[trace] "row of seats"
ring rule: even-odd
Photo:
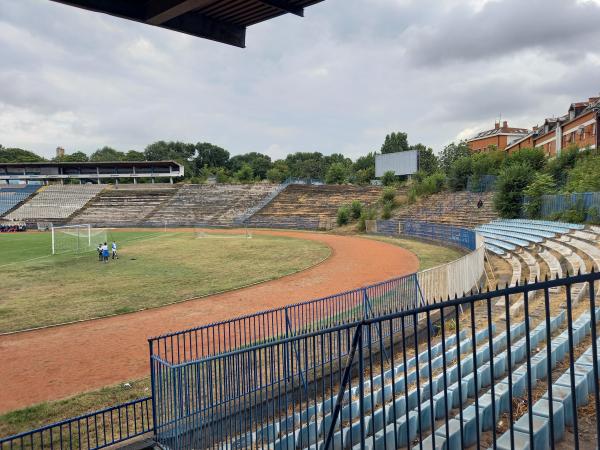
[[[23,221],[43,219],[46,220],[63,220],[67,219],[84,206],[104,189],[104,185],[51,185],[40,189],[35,196],[6,216],[10,220],[19,220]]]
[[[218,225],[225,226],[232,225],[242,220],[250,210],[270,196],[278,189],[279,185],[269,184],[252,184],[248,185],[228,184],[208,184],[204,185],[183,185],[174,196],[147,218],[148,222],[157,224],[184,225],[190,226],[199,225]]]
[[[394,218],[401,220],[413,220],[438,223],[470,229],[475,225],[485,224],[497,218],[498,216],[493,207],[493,193],[474,194],[469,192],[457,192],[453,193],[443,192],[420,199],[417,203],[399,208],[394,214]],[[483,201],[481,207],[478,207],[479,200]]]
[[[259,220],[286,217],[303,217],[317,219],[335,219],[339,207],[349,204],[356,199],[365,205],[374,205],[380,198],[382,191],[381,187],[364,187],[348,185],[297,185],[293,184],[288,186],[272,201],[262,209],[252,216],[252,220]]]
[[[144,223],[149,215],[171,198],[178,190],[171,185],[162,185],[146,188],[142,185],[134,186],[122,185],[118,188],[107,188],[95,198],[73,218],[69,221],[74,224],[81,224],[134,225]]]
[[[38,185],[26,185],[22,186],[0,187],[0,217],[26,200],[37,191],[40,186]]]

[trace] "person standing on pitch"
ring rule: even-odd
[[[113,241],[112,244],[112,259],[118,259],[117,249],[117,245],[115,241]]]
[[[108,263],[109,256],[109,252],[108,247],[106,241],[102,247],[102,253],[103,259],[105,263]]]
[[[103,261],[103,255],[102,248],[102,244],[98,244],[97,250],[98,254],[98,259],[100,262]]]

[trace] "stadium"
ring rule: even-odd
[[[573,104],[552,130],[524,130],[506,147],[530,138],[531,146],[508,151],[492,146],[477,152],[465,142],[448,145],[439,157],[419,146],[383,151],[369,155],[369,167],[329,159],[322,178],[260,175],[251,164],[196,167],[194,154],[185,158],[132,160],[66,161],[63,149],[51,162],[28,152],[21,161],[6,161],[14,149],[0,148],[0,450],[49,449],[228,449],[312,450],[347,449],[531,449],[598,448],[600,435],[599,283],[600,279],[600,195],[594,188],[599,162],[600,97]],[[131,2],[79,0],[64,3],[244,48],[246,27],[287,13],[299,15],[318,1]],[[552,155],[537,140],[555,145]],[[346,163],[345,176],[333,176]]]

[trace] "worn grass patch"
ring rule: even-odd
[[[107,387],[98,390],[81,394],[62,400],[43,403],[0,415],[0,438],[37,428],[91,412],[151,395],[150,388],[150,381],[147,377],[143,379],[129,382],[127,387],[125,383]]]
[[[401,238],[378,236],[364,236],[367,238],[389,243],[407,249],[416,255],[419,260],[419,270],[424,270],[444,264],[458,259],[467,253],[458,249],[416,240]]]
[[[0,333],[135,311],[208,295],[284,276],[307,268],[327,258],[330,253],[330,248],[321,243],[288,237],[255,235],[252,239],[213,236],[209,239],[197,239],[195,233],[183,232],[160,233],[156,232],[112,232],[109,239],[115,239],[119,245],[119,259],[106,264],[99,262],[95,252],[49,256],[49,233],[0,235],[0,284],[2,291],[0,302]]]

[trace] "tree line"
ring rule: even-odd
[[[283,159],[272,160],[270,156],[259,152],[252,152],[232,156],[228,150],[207,142],[193,144],[175,141],[158,141],[149,145],[142,151],[133,150],[122,151],[106,146],[95,151],[89,155],[81,151],[50,159],[55,162],[147,161],[174,160],[185,166],[185,177],[188,181],[201,183],[213,175],[220,182],[238,181],[247,183],[265,180],[278,183],[290,178],[317,179],[330,184],[369,184],[375,177],[375,152],[370,152],[354,161],[341,153],[325,155],[319,152],[297,152],[289,154]],[[438,160],[432,149],[421,144],[409,145],[407,133],[395,132],[387,135],[379,153],[389,153],[401,151],[415,150],[419,151],[420,169],[428,174],[438,170]],[[0,145],[0,162],[34,162],[47,160],[33,152],[17,148],[7,148]]]

